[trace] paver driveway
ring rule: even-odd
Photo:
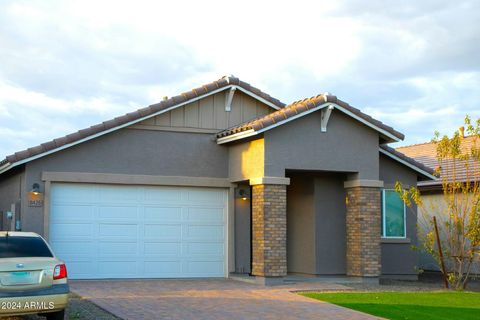
[[[330,304],[311,299],[292,293],[291,290],[319,290],[340,289],[347,288],[341,285],[322,283],[305,283],[297,285],[266,287],[225,279],[209,279],[205,280],[132,280],[120,281],[116,280],[86,281],[70,281],[71,289],[78,294],[88,299],[117,316],[126,319],[193,319],[197,320],[208,319],[226,319],[230,320],[243,319],[323,319],[347,319],[354,320],[378,318]]]

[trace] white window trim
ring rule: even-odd
[[[404,211],[404,215],[403,213],[404,219],[404,235],[402,236],[387,236],[386,233],[386,218],[385,212],[386,210],[385,191],[396,191],[393,189],[383,189],[382,192],[382,232],[381,237],[387,239],[405,239],[407,238],[407,234],[406,213],[406,206],[404,202],[402,200]]]

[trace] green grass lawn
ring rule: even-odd
[[[371,292],[367,293],[353,292],[341,292],[339,293],[302,293],[304,296],[332,303],[338,305],[370,314],[394,320],[410,320],[414,319],[427,320],[439,319],[452,320],[480,320],[480,293],[460,292]]]

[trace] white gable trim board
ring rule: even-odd
[[[358,116],[335,103],[328,102],[286,119],[278,122],[268,127],[257,130],[251,129],[224,137],[217,139],[217,144],[222,144],[238,140],[259,134],[277,127],[289,122],[307,115],[320,110],[327,108],[330,112],[334,109],[337,109],[365,125],[380,133],[394,141],[399,142],[400,140],[399,138],[371,123]],[[325,122],[325,128],[321,127],[322,132],[326,132],[328,119]],[[330,113],[328,117],[329,119]]]
[[[121,129],[137,124],[150,118],[154,117],[199,100],[223,91],[228,90],[237,89],[247,94],[276,110],[281,109],[274,104],[251,92],[235,85],[228,85],[205,94],[175,105],[152,114],[129,122],[106,130],[71,143],[62,146],[42,153],[13,163],[14,164],[8,163],[0,167],[0,174],[20,165],[43,157],[71,147]]]
[[[227,246],[228,230],[228,189],[221,188],[156,186],[100,184],[72,183],[52,183],[50,190],[49,242],[57,256],[66,261],[69,267],[69,276],[73,279],[136,278],[228,277],[228,250]]]
[[[393,154],[381,148],[379,148],[380,153],[381,153],[402,164],[419,173],[425,176],[434,181],[439,179],[438,178],[431,174],[423,170],[418,167],[413,165]]]

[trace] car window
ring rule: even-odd
[[[52,253],[42,238],[36,237],[8,236],[0,237],[0,258],[28,257],[53,257]]]

